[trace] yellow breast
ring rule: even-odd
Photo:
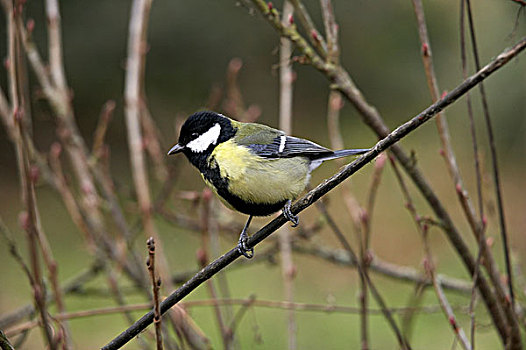
[[[229,140],[218,145],[212,153],[210,158],[211,162],[210,166],[219,166],[221,177],[228,179],[228,188],[231,193],[248,202],[266,204],[277,203],[285,200],[297,198],[305,188],[307,184],[309,171],[307,159],[299,157],[293,158],[269,159],[256,156],[250,152],[248,148],[237,145],[233,141]]]

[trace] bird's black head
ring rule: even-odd
[[[219,143],[224,142],[234,136],[236,130],[229,119],[222,115],[211,111],[202,111],[193,114],[186,120],[181,129],[178,143],[169,150],[168,155],[182,152],[193,162],[198,158],[206,158]]]

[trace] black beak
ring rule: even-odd
[[[185,147],[185,146],[178,144],[176,144],[169,150],[167,154],[170,155],[178,153],[182,151]]]

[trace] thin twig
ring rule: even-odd
[[[33,283],[32,288],[36,306],[39,313],[42,324],[43,331],[48,343],[50,349],[58,349],[58,343],[54,336],[47,309],[45,294],[45,289],[42,278],[38,247],[39,235],[38,212],[34,187],[35,178],[31,175],[28,157],[26,148],[23,142],[23,129],[19,123],[20,140],[19,145],[22,155],[21,162],[23,162],[22,167],[21,179],[24,183],[22,194],[25,205],[25,211],[22,215],[21,219],[23,226],[27,233],[30,261],[30,269]]]
[[[301,0],[291,0],[294,7],[302,25],[307,32],[309,36],[311,42],[317,49],[324,58],[327,54],[327,45],[323,37],[320,33],[316,28],[313,21]]]
[[[244,299],[219,299],[215,300],[209,299],[181,302],[180,305],[186,309],[198,307],[207,307],[219,305],[240,305],[246,308],[252,306],[264,308],[310,312],[318,312],[328,314],[336,313],[353,314],[359,315],[361,311],[360,308],[351,306],[331,304],[318,304],[280,301],[257,299],[254,295]],[[136,304],[77,311],[53,315],[53,318],[59,320],[67,320],[90,317],[118,314],[123,312],[151,310],[152,305],[148,303]],[[434,314],[442,311],[440,305],[429,305],[421,307],[400,307],[391,309],[393,313],[403,315],[411,312],[415,313]],[[16,335],[35,327],[39,325],[38,320],[32,320],[6,330],[7,335],[12,336]],[[375,316],[382,316],[382,311],[379,309],[371,308],[367,312]],[[466,313],[465,307],[460,305],[452,308]],[[236,327],[232,323],[231,327]]]
[[[498,166],[496,146],[493,131],[492,121],[490,117],[489,108],[483,83],[478,86],[481,96],[481,100],[488,137],[489,144],[492,163],[493,177],[499,217],[499,222],[501,237],[503,245],[508,286],[508,290],[511,305],[509,309],[513,310],[515,304],[515,300],[513,286],[513,273],[510,258],[510,252],[503,204],[499,170]],[[480,70],[480,63],[473,19],[470,0],[466,0],[470,37],[471,35],[472,51],[476,70]],[[520,348],[520,332],[517,323],[510,320],[512,327],[513,340]]]
[[[526,38],[524,38],[512,47],[504,51],[477,73],[467,79],[438,101],[396,129],[380,141],[369,151],[351,163],[332,177],[326,180],[294,204],[291,209],[294,215],[308,207],[339,184],[370,162],[380,153],[428,121],[440,111],[450,105],[483,80],[502,67],[526,48]],[[237,249],[233,248],[201,270],[183,285],[166,298],[161,304],[161,313],[164,313],[204,282],[235,261],[241,255]],[[132,326],[116,337],[106,345],[102,347],[103,350],[118,349],[128,342],[153,322],[153,311],[143,316]],[[288,221],[284,216],[280,215],[256,233],[252,235],[247,243],[248,247],[254,247],[269,236]],[[459,236],[454,238],[455,246],[459,251],[469,271],[473,274],[474,262],[463,241]],[[489,290],[485,290],[481,281],[479,286],[488,304],[488,308],[492,305],[488,296]],[[496,322],[498,327],[501,324]]]
[[[473,151],[475,174],[476,172],[476,183],[479,214],[479,220],[482,224],[482,229],[478,239],[478,251],[475,271],[473,278],[473,284],[470,303],[470,336],[472,349],[475,349],[475,313],[476,291],[477,280],[480,272],[480,266],[486,247],[486,243],[484,231],[486,227],[485,223],[484,210],[482,191],[482,176],[480,164],[480,155],[478,149],[478,144],[471,100],[471,95],[469,92],[466,96],[467,112],[469,120],[472,143]],[[460,38],[461,60],[463,78],[465,79],[468,75],[467,66],[465,36],[465,0],[460,0]]]
[[[322,212],[339,242],[347,252],[351,259],[355,261],[361,279],[364,286],[367,286],[380,308],[389,325],[394,332],[400,346],[404,349],[410,350],[411,346],[401,333],[398,326],[395,321],[390,310],[387,305],[363,267],[363,260],[358,257],[341,231],[336,224],[334,220],[327,210],[322,201],[317,201],[316,204]],[[367,309],[365,308],[366,304],[361,300],[361,321],[363,321],[361,338],[362,342],[362,349],[368,346],[367,335],[362,333],[367,331],[366,322]],[[362,288],[363,292],[365,292],[366,288]]]
[[[420,230],[423,237],[425,254],[426,254],[426,260],[425,267],[433,282],[433,286],[442,309],[449,323],[455,334],[456,338],[465,350],[472,350],[471,345],[464,331],[460,326],[449,302],[435,273],[435,268],[428,239],[428,228],[427,224],[419,224]]]
[[[149,272],[152,285],[153,301],[154,320],[156,340],[156,344],[157,350],[163,350],[162,331],[162,318],[160,312],[159,304],[160,300],[159,296],[159,292],[161,281],[161,279],[156,277],[155,264],[155,242],[152,236],[147,240],[147,244],[148,252],[147,267]]]

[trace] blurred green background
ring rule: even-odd
[[[237,57],[243,61],[239,83],[246,102],[260,107],[262,115],[259,121],[276,127],[278,123],[279,78],[275,66],[278,62],[278,36],[260,16],[253,13],[249,2],[200,0],[188,1],[154,1],[151,13],[146,71],[146,93],[150,110],[162,133],[167,147],[176,140],[175,115],[187,115],[205,106],[213,84],[223,85],[229,60]],[[368,100],[377,107],[389,126],[394,128],[428,106],[430,101],[422,65],[415,18],[410,1],[336,1],[334,5],[341,36],[342,61]],[[123,112],[124,69],[130,1],[90,1],[69,0],[61,2],[66,77],[74,94],[73,104],[80,130],[90,145],[103,103],[112,98],[118,106],[106,138],[111,148],[112,173],[124,194],[132,189]],[[526,147],[526,64],[523,55],[485,81],[495,130],[513,258],[519,269],[524,269],[526,192],[524,180]],[[387,166],[379,191],[377,206],[373,220],[373,248],[376,254],[389,261],[420,268],[423,256],[422,243],[407,212],[392,170]],[[300,302],[357,305],[358,281],[355,271],[333,266],[311,257],[294,255],[298,271],[295,283],[295,299]],[[462,79],[459,45],[459,0],[424,2],[439,86],[443,90],[453,89]],[[50,239],[63,281],[74,275],[91,261],[78,230],[70,220],[58,194],[43,185],[37,193],[44,228]],[[326,111],[329,89],[326,79],[311,67],[296,65],[297,78],[294,89],[293,134],[327,145]],[[481,60],[484,64],[522,36],[526,29],[524,11],[517,19],[518,5],[510,1],[481,0],[473,3]],[[359,349],[359,315],[297,312],[298,349]],[[419,163],[471,246],[475,247],[439,152],[440,146],[435,126],[431,122],[402,141],[404,147],[415,151]],[[239,341],[243,349],[281,349],[287,345],[286,311],[253,307],[245,316],[238,330]],[[2,128],[0,132],[0,215],[16,236],[19,248],[25,254],[24,235],[16,220],[21,210],[14,149]],[[284,300],[280,266],[259,265],[227,272],[233,297],[243,298],[253,293],[260,299]],[[475,199],[475,176],[465,99],[447,109],[453,143],[467,188]],[[0,283],[0,315],[31,301],[31,291],[25,278],[3,243],[0,247],[2,279]],[[71,327],[77,349],[93,349],[101,346],[127,326],[121,315],[72,320]],[[157,221],[173,271],[197,268],[195,253],[200,243],[198,236]],[[442,349],[451,347],[453,336],[442,313],[418,315],[413,332],[412,344],[415,349]],[[495,256],[502,267],[502,260],[489,167],[490,162],[479,100],[475,93],[474,103],[485,168],[485,200],[489,221],[488,236],[495,237]],[[46,151],[55,139],[55,122],[48,108],[33,90],[34,141],[41,151]],[[373,145],[376,138],[361,122],[355,110],[347,104],[342,110],[341,121],[345,145],[359,148]],[[439,271],[452,276],[467,278],[466,272],[441,232],[433,229],[431,239]],[[413,292],[413,286],[374,276],[380,290],[391,307],[406,305]],[[396,349],[396,340],[381,315],[369,319],[372,349]],[[211,339],[215,348],[221,348],[221,341],[210,306],[189,310],[197,323]],[[42,1],[28,1],[27,18],[35,18],[34,38],[43,52],[46,46],[46,26]],[[481,305],[479,308],[478,349],[496,349],[499,342]],[[90,296],[75,296],[66,298],[68,310],[81,310],[112,305],[110,299]],[[365,202],[372,166],[368,166],[350,180],[359,201]],[[201,190],[203,185],[199,175],[184,161],[180,161],[185,180],[178,183],[178,189]],[[330,194],[329,207],[343,227],[351,227],[338,189]],[[327,164],[313,175],[312,185],[338,170],[337,164]],[[318,1],[304,1],[318,27],[323,29]],[[33,331],[21,349],[42,348],[41,333]],[[339,247],[327,228],[317,238],[321,244]],[[0,24],[0,54],[6,57],[5,22],[3,15]],[[419,213],[430,214],[430,210],[410,185]],[[452,304],[467,306],[469,298],[449,293]],[[315,209],[310,209],[300,217],[304,224],[318,215]],[[434,293],[428,290],[423,304],[437,305]],[[189,299],[209,298],[204,288],[199,288]],[[233,237],[221,241],[223,252],[234,245]],[[3,67],[0,71],[0,84],[6,89],[6,73]],[[518,277],[519,298],[524,301],[523,280]],[[463,327],[469,327],[468,315],[458,313]],[[105,287],[105,280],[100,278],[89,285]],[[129,303],[145,301],[133,295],[128,298]],[[259,219],[254,227],[264,224],[269,219]],[[129,349],[137,348],[137,344],[131,343]]]

